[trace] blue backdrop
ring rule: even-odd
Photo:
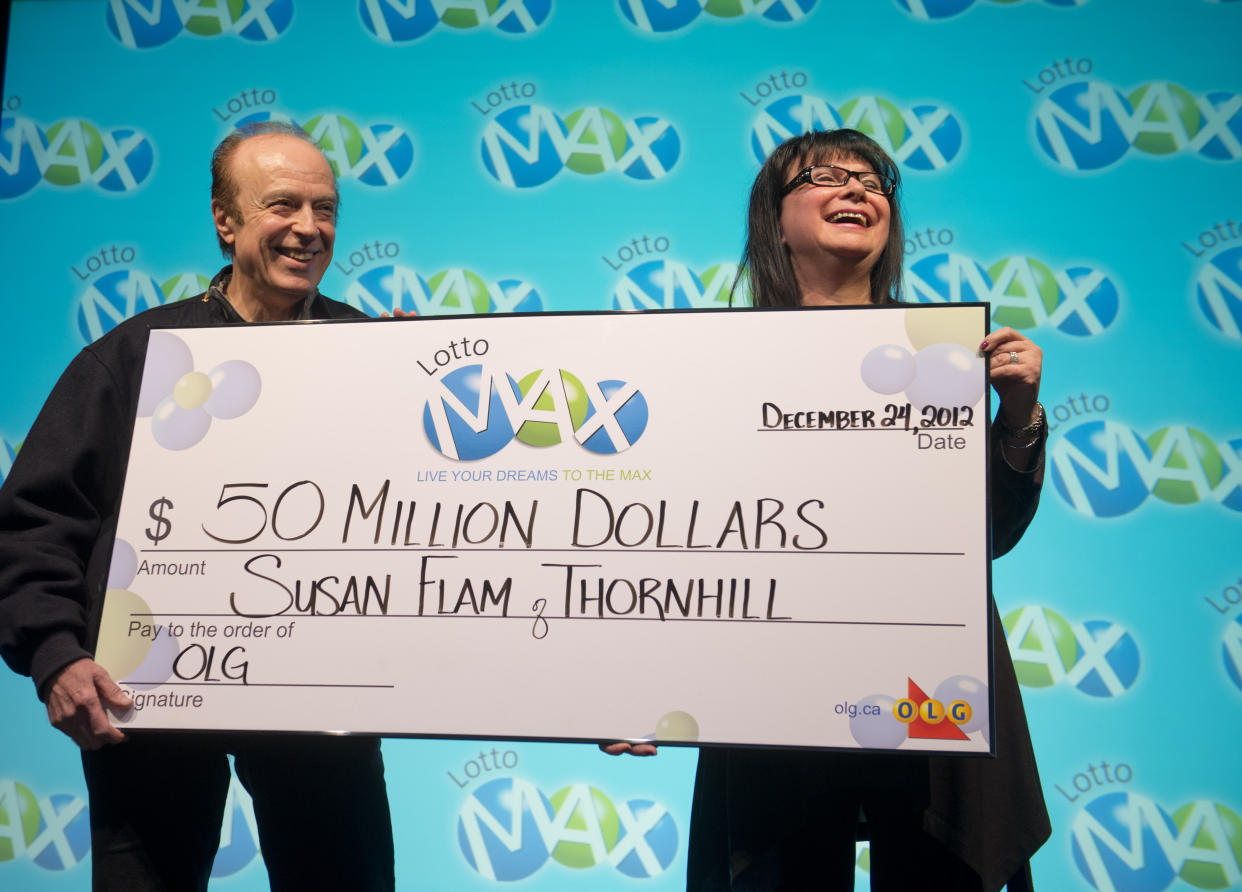
[[[0,212],[6,324],[0,339],[0,480],[57,375],[79,348],[137,310],[199,292],[220,264],[208,212],[209,150],[233,125],[258,118],[288,119],[308,129],[336,165],[344,198],[335,258],[322,289],[374,314],[397,307],[428,313],[717,305],[740,253],[747,187],[772,144],[805,129],[853,125],[878,138],[900,162],[906,185],[907,297],[924,301],[991,300],[995,323],[1020,327],[1046,350],[1043,398],[1051,425],[1048,478],[1040,513],[1021,545],[994,567],[995,592],[1023,688],[1055,831],[1034,864],[1042,888],[1136,891],[1242,888],[1242,769],[1235,753],[1242,721],[1242,429],[1237,397],[1242,351],[1242,3],[1220,0],[364,0],[14,0],[0,124]],[[668,749],[654,760],[609,760],[587,745],[387,740],[401,888],[489,889],[525,876],[528,888],[675,889],[682,887],[695,751]],[[50,727],[27,679],[0,673],[0,887],[39,891],[89,888],[84,790],[74,746]],[[534,833],[493,851],[491,879],[466,829],[496,838],[487,821],[567,788],[585,844],[564,849]],[[246,796],[236,786],[212,888],[266,888]],[[586,654],[565,672],[610,672]]]

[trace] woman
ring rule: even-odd
[[[921,888],[996,890],[1007,884],[1012,892],[1031,888],[1029,858],[1048,837],[1050,830],[1017,684],[998,614],[993,616],[996,759],[762,749],[704,748],[700,754],[689,843],[688,886],[689,890],[852,889],[860,809],[871,844],[870,879],[875,892]],[[765,162],[751,191],[744,269],[756,307],[892,304],[898,301],[903,249],[897,166],[875,142],[858,131],[845,129],[801,135],[779,146]],[[1036,345],[1010,328],[1000,328],[981,344],[1000,403],[993,430],[990,489],[994,558],[1012,549],[1033,517],[1041,485],[1046,424],[1037,400],[1042,354]],[[652,745],[618,743],[604,747],[610,753],[653,754]]]

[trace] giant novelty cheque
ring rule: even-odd
[[[592,740],[649,738],[667,742],[986,752],[990,741],[986,369],[976,349],[986,331],[987,306],[975,305],[813,310],[556,314],[277,324],[153,331],[149,344],[97,657],[136,701],[120,722],[128,728],[250,729]]]

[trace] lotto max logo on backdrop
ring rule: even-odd
[[[492,456],[515,440],[532,447],[547,447],[574,440],[592,453],[608,455],[622,452],[638,441],[645,431],[649,417],[648,400],[634,384],[615,379],[582,378],[567,370],[538,369],[522,376],[519,380],[478,363],[455,368],[431,384],[436,393],[426,401],[423,412],[423,429],[431,445],[450,460],[473,461]],[[469,356],[487,353],[487,341],[474,341],[472,354],[469,342],[462,343]],[[437,369],[451,360],[446,351],[442,351],[444,362],[436,354]]]
[[[1242,691],[1242,616],[1239,616],[1225,627],[1222,642],[1222,656],[1227,675],[1232,683]]]
[[[684,263],[667,259],[656,259],[644,262],[627,271],[617,282],[612,295],[612,307],[619,310],[726,308],[730,306],[750,306],[751,298],[746,281],[740,282],[737,294],[732,291],[737,272],[737,264],[723,263],[711,267],[699,275]]]
[[[1149,156],[1166,156],[1191,152],[1207,160],[1230,162],[1242,157],[1242,94],[1216,90],[1196,97],[1178,84],[1162,81],[1147,82],[1126,92],[1106,82],[1090,78],[1066,83],[1044,98],[1036,108],[1034,125],[1036,142],[1042,152],[1061,168],[1079,171],[1095,171],[1115,164],[1132,151]]]
[[[566,786],[549,797],[529,781],[515,777],[498,777],[482,784],[472,792],[458,813],[457,842],[466,863],[484,879],[499,882],[515,882],[528,878],[553,861],[570,870],[613,869],[633,880],[658,877],[670,868],[679,851],[680,835],[676,821],[664,805],[649,799],[636,798],[616,803],[600,789],[583,782]]]
[[[1110,518],[1127,514],[1139,508],[1150,495],[1169,504],[1188,505],[1210,500],[1242,513],[1242,438],[1219,443],[1200,430],[1184,425],[1166,426],[1144,438],[1126,425],[1113,421],[1092,420],[1066,430],[1054,439],[1048,450],[1048,462],[1056,492],[1076,511],[1093,517]]]
[[[580,108],[562,118],[545,106],[526,104],[508,108],[486,125],[479,145],[486,171],[502,185],[512,188],[531,188],[547,182],[565,169],[585,176],[620,170],[625,176],[638,180],[660,179],[672,170],[681,155],[681,137],[671,123],[657,116],[643,115],[627,120],[608,109],[596,106]]]
[[[1236,341],[1242,341],[1242,247],[1231,247],[1216,254],[1204,263],[1196,278],[1195,285],[1195,294],[1198,307],[1210,325],[1222,334]]]
[[[1025,330],[1049,323],[1065,334],[1083,338],[1098,335],[1115,322],[1120,311],[1121,299],[1117,285],[1106,273],[1089,266],[1077,265],[1055,273],[1047,264],[1031,256],[1018,256],[1001,259],[988,266],[959,253],[945,252],[925,256],[908,265],[903,274],[902,287],[906,299],[914,299],[922,303],[949,303],[965,301],[991,301],[994,324]]]
[[[87,803],[77,795],[58,793],[38,797],[25,784],[9,779],[0,779],[0,878],[4,875],[4,863],[24,858],[49,871],[65,871],[77,866],[90,851],[90,834]]]
[[[149,180],[155,165],[155,151],[153,143],[145,133],[130,127],[102,127],[82,118],[63,119],[44,129],[29,117],[7,114],[0,118],[0,199],[15,198],[25,194],[42,182],[58,187],[94,186],[111,193],[130,193]]]
[[[1090,801],[1075,813],[1069,828],[1074,865],[1090,887],[1101,892],[1162,892],[1179,880],[1196,889],[1215,890],[1242,888],[1242,818],[1228,805],[1204,799],[1189,802],[1171,813],[1146,795],[1129,791],[1106,793]]]
[[[123,321],[146,309],[184,299],[206,291],[210,283],[206,277],[196,273],[179,274],[160,282],[147,272],[131,267],[124,267],[104,273],[93,280],[79,298],[75,316],[78,332],[84,343],[91,343]]]
[[[1025,687],[1044,688],[1067,682],[1083,693],[1096,698],[1110,698],[1122,695],[1136,683],[1141,663],[1138,646],[1128,631],[1110,620],[1092,619],[1072,626],[1064,617],[1047,607],[1027,606],[1004,615],[1003,622],[1018,682]]]
[[[239,127],[258,121],[279,120],[300,126],[323,151],[338,178],[343,179],[352,178],[368,186],[385,187],[394,185],[410,172],[414,160],[414,144],[408,133],[396,124],[383,122],[361,127],[350,118],[338,113],[316,113],[304,124],[299,124],[282,112],[266,110],[237,119],[234,126]]]
[[[785,24],[799,22],[815,8],[818,0],[618,0],[618,6],[622,16],[628,23],[645,32],[664,33],[685,28],[694,22],[702,15],[722,19],[731,19],[744,16],[761,17],[767,21]]]
[[[838,109],[819,97],[806,94],[795,94],[776,100],[762,109],[752,125],[750,145],[755,158],[762,163],[775,147],[792,137],[811,132],[846,127],[857,129],[871,137],[897,162],[907,168],[921,171],[940,170],[957,159],[964,148],[964,130],[960,118],[947,108],[933,104],[921,104],[902,110],[891,100],[877,96],[860,96],[847,101]]]
[[[420,315],[473,314],[516,312],[539,312],[545,308],[543,298],[533,285],[518,278],[504,278],[489,284],[477,274],[465,268],[452,268],[439,271],[426,280],[414,270],[400,264],[383,264],[370,269],[351,280],[343,299],[352,306],[374,317],[399,310]]]
[[[926,21],[945,19],[962,13],[974,5],[978,0],[895,0],[897,6],[914,18]],[[1084,5],[1090,0],[1041,0],[1047,5],[1057,7],[1075,7]],[[1014,0],[988,0],[987,6],[1014,6]]]
[[[184,32],[200,37],[214,37],[231,34],[251,42],[267,42],[276,39],[288,28],[293,16],[293,0],[106,0],[106,21],[108,30],[117,41],[129,49],[145,49],[162,45]]]
[[[358,0],[358,10],[363,26],[372,36],[385,43],[404,43],[419,39],[441,24],[451,29],[466,30],[487,26],[509,34],[525,34],[533,32],[543,25],[551,12],[552,0]]]

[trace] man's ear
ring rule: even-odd
[[[235,230],[236,222],[218,201],[214,200],[211,203],[211,211],[215,228],[221,240],[229,245],[233,245],[236,239]]]

